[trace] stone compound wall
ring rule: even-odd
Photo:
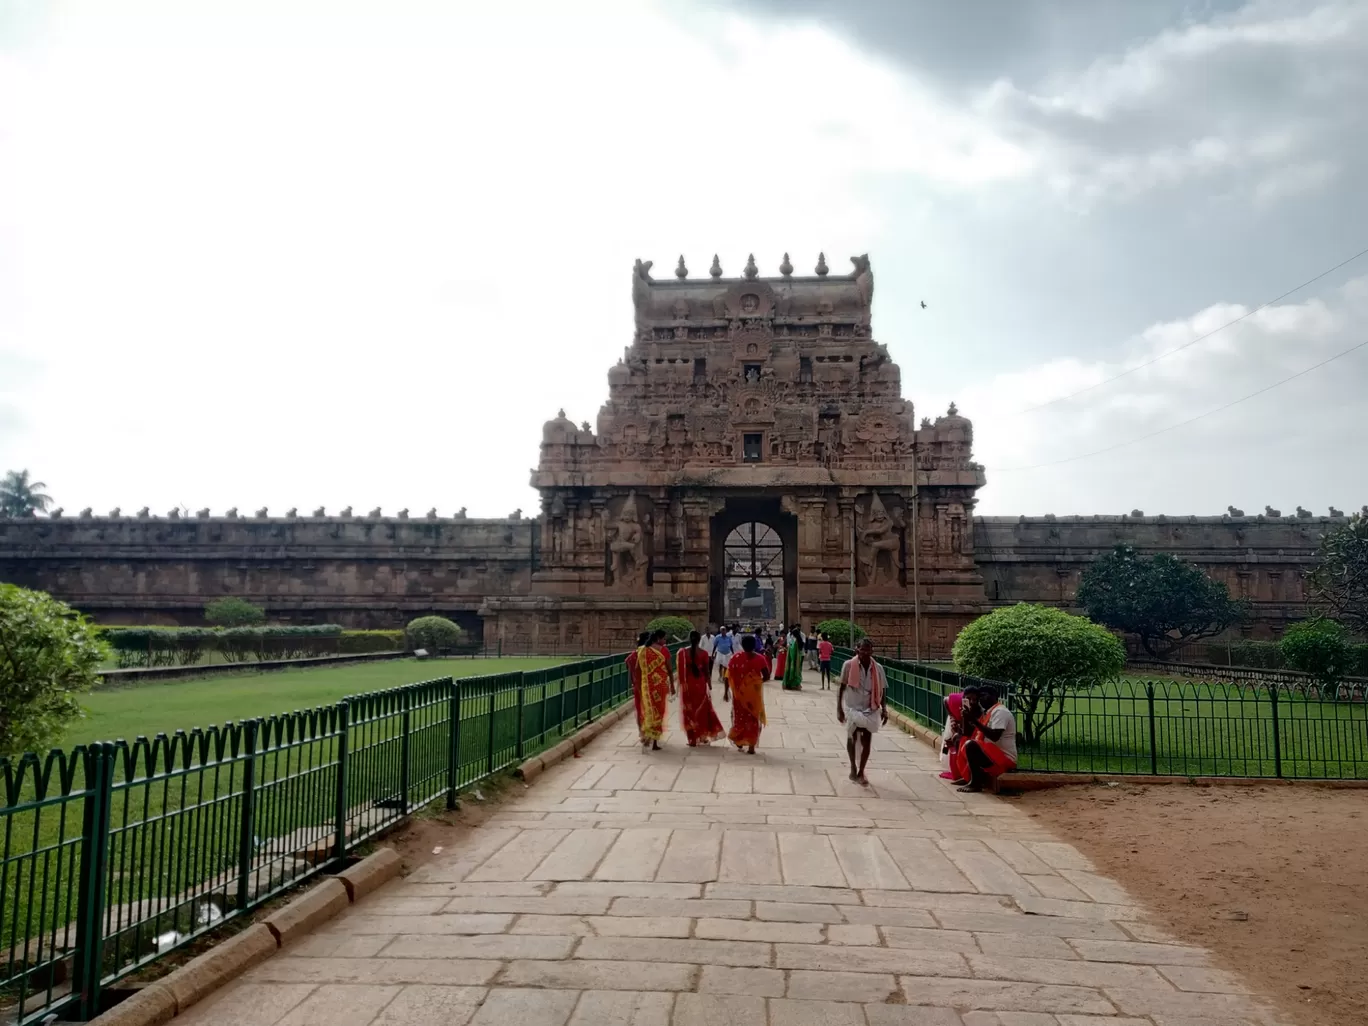
[[[609,596],[563,597],[554,602],[531,594],[532,569],[540,564],[539,521],[375,518],[173,519],[151,517],[0,520],[0,579],[49,592],[108,623],[199,624],[205,601],[230,594],[264,605],[274,621],[333,622],[355,627],[393,627],[430,611],[449,616],[478,631],[494,605],[508,622],[510,643],[607,650],[629,641],[643,615],[676,612],[701,621],[706,615],[703,601],[655,594],[642,603],[622,603]],[[1023,600],[1072,606],[1083,567],[1118,543],[1130,543],[1146,553],[1168,552],[1203,568],[1253,606],[1249,637],[1274,637],[1288,622],[1308,614],[1304,572],[1312,565],[1320,535],[1342,518],[1100,517],[980,517],[973,520],[973,552],[985,583],[982,610]],[[972,618],[973,610],[935,611],[924,602],[928,654],[947,653],[959,621]],[[910,637],[911,603],[868,614],[877,637]],[[833,594],[810,596],[803,604],[814,615],[841,615],[845,590],[838,586]],[[513,631],[518,618],[533,626]]]
[[[198,624],[206,601],[231,594],[264,606],[274,621],[308,623],[332,622],[351,627],[396,627],[424,613],[440,613],[479,631],[479,610],[487,595],[526,594],[535,557],[536,521],[527,520],[355,518],[82,518],[0,520],[0,580],[47,591],[107,623]]]
[[[980,517],[975,520],[975,551],[984,579],[987,600],[995,606],[1030,600],[1072,608],[1082,572],[1089,563],[1118,544],[1130,544],[1148,556],[1164,551],[1202,568],[1210,576],[1225,583],[1233,596],[1249,601],[1253,620],[1243,633],[1251,638],[1274,638],[1288,622],[1308,616],[1308,595],[1304,574],[1313,565],[1320,538],[1328,530],[1347,521],[1343,518],[1259,517],[1138,516],[1046,517]]]

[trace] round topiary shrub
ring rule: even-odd
[[[826,634],[833,645],[840,647],[850,648],[868,635],[863,629],[847,620],[843,619],[830,619],[817,624],[815,630],[818,636]]]
[[[663,616],[652,619],[644,629],[649,632],[664,630],[668,639],[672,641],[679,641],[686,640],[693,629],[693,625],[688,619],[677,616]]]
[[[415,649],[425,649],[431,652],[449,651],[459,646],[463,637],[463,631],[457,624],[444,617],[434,615],[417,618],[406,625],[410,646]]]
[[[1022,743],[1032,745],[1062,718],[1069,693],[1090,689],[1118,678],[1126,662],[1123,642],[1105,628],[1081,616],[1072,615],[1053,607],[1019,603],[979,618],[961,630],[953,646],[953,658],[959,672],[1010,684]]]
[[[228,628],[264,625],[266,618],[264,610],[242,598],[234,597],[225,597],[207,603],[204,612],[205,618],[209,624]]]
[[[1282,657],[1289,668],[1310,674],[1322,688],[1331,692],[1340,684],[1347,672],[1351,652],[1345,629],[1338,622],[1321,617],[1295,623],[1287,629],[1279,645]]]

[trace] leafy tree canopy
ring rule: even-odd
[[[0,756],[12,756],[49,747],[59,741],[68,722],[82,714],[77,696],[91,689],[98,680],[98,669],[107,652],[94,626],[83,616],[46,594],[0,583]]]
[[[434,615],[417,618],[407,625],[407,631],[412,647],[438,652],[452,650],[462,642],[463,631],[456,623],[444,617]]]
[[[1347,673],[1351,651],[1343,626],[1334,621],[1319,617],[1294,624],[1288,628],[1280,642],[1280,648],[1286,663],[1291,668],[1310,674],[1323,688],[1335,689]]]
[[[847,620],[843,619],[830,619],[817,624],[815,630],[818,636],[826,634],[833,645],[848,648],[852,646],[868,635],[863,629]]]
[[[686,640],[693,629],[693,624],[687,618],[676,616],[662,616],[651,620],[644,629],[649,632],[663,629],[670,640]]]
[[[1149,656],[1162,659],[1182,644],[1218,634],[1244,619],[1244,605],[1230,598],[1225,585],[1206,576],[1199,568],[1163,553],[1147,558],[1139,555],[1133,547],[1119,544],[1112,552],[1098,559],[1085,570],[1077,595],[1078,604],[1098,623],[1135,635]]]
[[[1353,515],[1348,523],[1326,534],[1321,540],[1318,562],[1310,577],[1313,592],[1333,610],[1336,617],[1358,635],[1368,636],[1368,506],[1364,511]]]
[[[44,482],[32,480],[27,469],[16,471],[8,471],[0,482],[0,516],[17,518],[33,516],[36,512],[44,512],[52,505],[52,499],[41,490],[47,487]]]
[[[1065,697],[1071,692],[1092,688],[1117,678],[1125,664],[1125,647],[1114,634],[1084,617],[1072,615],[1053,607],[1020,603],[978,618],[960,632],[953,647],[953,658],[959,672],[1010,684],[1019,718],[1018,729],[1022,744],[1033,745],[1063,717]]]
[[[205,618],[209,623],[226,627],[256,626],[265,623],[266,616],[263,609],[243,599],[235,597],[225,597],[207,603],[205,607]]]

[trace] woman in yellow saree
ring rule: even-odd
[[[727,670],[727,682],[732,701],[732,728],[728,735],[733,744],[753,755],[762,729],[766,722],[763,689],[767,664],[763,657],[755,653],[755,637],[747,634],[742,640],[742,652],[733,656]]]
[[[663,736],[668,698],[672,688],[667,654],[654,644],[647,643],[640,646],[635,653],[639,679],[637,687],[636,704],[640,736],[643,746],[650,745],[653,750],[660,750],[659,740]]]

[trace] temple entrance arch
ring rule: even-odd
[[[715,624],[726,622],[774,626],[790,623],[798,613],[797,576],[797,518],[781,511],[779,499],[727,498],[724,508],[710,519],[709,621]]]

